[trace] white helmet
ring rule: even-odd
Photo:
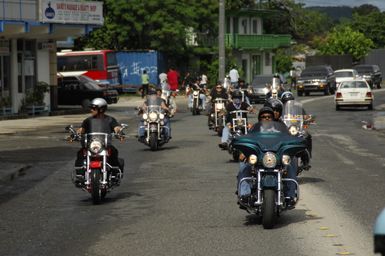
[[[99,112],[103,112],[107,109],[107,105],[108,105],[105,99],[101,98],[97,98],[93,99],[90,105],[91,107],[95,107],[99,109],[101,111]]]

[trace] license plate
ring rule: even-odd
[[[357,96],[358,94],[358,92],[350,92],[350,96]]]

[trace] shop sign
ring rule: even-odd
[[[54,23],[87,24],[98,25],[103,25],[104,21],[103,14],[103,2],[93,2],[85,1],[77,2],[53,0],[40,0],[40,7],[39,14],[41,22]]]

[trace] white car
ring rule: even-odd
[[[336,85],[337,89],[338,87],[341,82],[350,80],[354,78],[358,78],[359,76],[359,72],[354,69],[340,69],[334,71],[336,79]]]
[[[363,106],[368,107],[369,111],[373,109],[373,103],[374,97],[370,87],[366,80],[362,78],[349,79],[351,80],[341,82],[335,94],[335,98],[336,110],[339,110],[343,106]]]

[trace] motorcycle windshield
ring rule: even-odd
[[[256,154],[260,156],[266,152],[270,151],[281,155],[285,153],[293,155],[302,150],[306,148],[304,140],[300,138],[290,135],[288,131],[286,126],[282,122],[270,121],[263,121],[258,123],[249,131],[248,135],[242,136],[233,140],[233,146],[238,149],[247,156],[251,154]]]
[[[303,127],[305,112],[303,108],[302,103],[294,100],[292,100],[285,103],[282,114],[282,119],[283,121],[286,125],[288,127],[295,125],[296,126],[302,131]]]
[[[90,133],[85,135],[85,137],[87,144],[87,148],[88,148],[92,147],[92,143],[95,142],[100,142],[101,144],[101,148],[105,148],[107,146],[111,145],[111,141],[112,137],[110,133],[109,134],[105,133],[99,133],[94,132],[96,133]]]
[[[148,107],[153,106],[160,106],[161,104],[161,98],[160,98],[156,95],[148,95],[147,97],[146,104]]]

